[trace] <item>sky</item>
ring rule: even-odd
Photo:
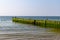
[[[60,0],[0,0],[0,16],[60,16]]]

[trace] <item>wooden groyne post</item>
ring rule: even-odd
[[[32,20],[28,19],[20,18],[13,17],[12,20],[13,22],[22,23],[31,24],[43,27],[47,28],[45,27],[54,28],[60,28],[60,21],[58,21],[48,20],[48,18],[47,18],[44,20]]]
[[[45,28],[46,26],[46,19],[45,21]]]
[[[45,24],[45,28],[47,26],[47,22],[48,18],[46,16]]]
[[[34,26],[36,24],[36,20],[34,20]]]

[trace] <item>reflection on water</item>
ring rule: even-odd
[[[50,32],[54,32],[58,34],[60,34],[60,29],[52,29],[48,31]]]

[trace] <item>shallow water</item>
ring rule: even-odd
[[[0,24],[0,32],[12,32],[10,33],[17,32],[15,33],[19,32],[21,33],[28,32],[39,33],[48,32],[46,31],[51,29],[49,28],[41,28],[40,26],[40,28],[36,26],[32,25],[27,24],[29,25],[25,24],[15,23],[11,21],[1,21]]]
[[[26,24],[15,23],[11,21],[0,21],[0,40],[58,40],[56,39],[60,40],[59,39],[60,36],[53,32],[47,32],[52,29],[50,28],[42,28],[37,26]]]

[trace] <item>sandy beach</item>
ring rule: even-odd
[[[45,33],[38,35],[40,34],[35,34],[23,33],[16,33],[14,34],[0,34],[0,40],[60,40],[59,36],[56,34],[51,34],[47,33],[49,34],[43,34]]]

